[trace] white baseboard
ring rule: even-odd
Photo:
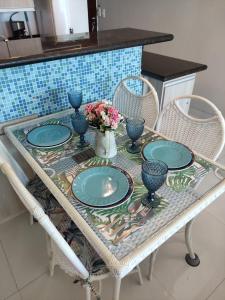
[[[27,210],[23,209],[25,210],[22,210],[8,217],[7,217],[0,221],[0,225],[1,225],[12,220],[17,217],[27,212]]]

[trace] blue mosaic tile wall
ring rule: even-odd
[[[76,57],[22,66],[4,69],[0,69],[0,122],[14,119],[36,113],[39,115],[43,115],[59,111],[70,107],[67,97],[67,92],[71,90],[81,89],[83,91],[84,103],[90,102],[100,99],[111,99],[115,89],[120,80],[130,75],[140,75],[141,71],[141,65],[142,47],[129,48]]]

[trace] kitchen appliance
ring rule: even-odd
[[[96,0],[34,0],[35,8],[39,30],[41,37],[45,39],[49,39],[49,37],[54,38],[55,43],[61,43],[68,42],[85,39],[88,39],[90,30],[89,29],[89,19],[95,18],[95,24],[91,26],[91,30],[97,30],[96,7]],[[93,7],[92,11],[90,11],[92,5]]]
[[[25,22],[21,20],[12,20],[12,17],[16,14],[18,13],[17,12],[13,13],[10,17],[10,21],[9,19],[10,25],[12,32],[14,38],[24,38],[26,35],[26,31]]]

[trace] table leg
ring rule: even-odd
[[[188,252],[188,254],[186,254],[185,259],[187,263],[188,264],[193,267],[197,267],[200,263],[200,260],[197,254],[193,252],[192,244],[191,231],[192,226],[193,222],[193,219],[186,224],[185,231],[185,240]]]
[[[151,281],[153,272],[154,265],[156,257],[158,250],[157,248],[155,251],[151,253],[150,257],[149,266],[148,276],[147,277],[149,281]]]
[[[113,293],[113,300],[119,300],[120,292],[121,282],[121,278],[115,278],[114,288]]]
[[[138,275],[139,283],[141,286],[143,284],[143,280],[141,270],[139,265],[136,266],[138,267],[136,267]]]

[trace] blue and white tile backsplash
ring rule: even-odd
[[[141,71],[141,65],[142,47],[134,47],[118,50],[116,50],[94,54],[63,59],[4,69],[0,69],[0,122],[18,118],[33,114],[43,115],[62,110],[70,107],[67,97],[67,92],[71,90],[81,89],[83,91],[84,103],[101,99],[111,99],[115,89],[120,80],[130,75],[140,75]]]

